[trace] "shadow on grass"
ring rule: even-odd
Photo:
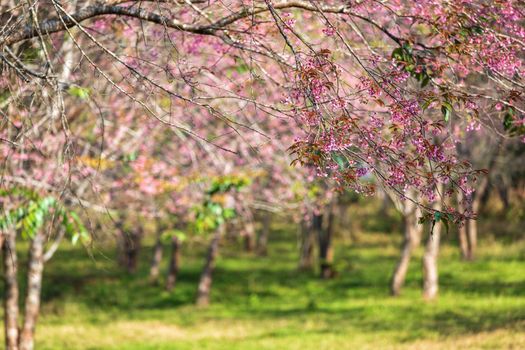
[[[442,289],[451,295],[435,304],[426,304],[420,300],[420,262],[413,260],[407,281],[407,295],[397,299],[389,298],[387,285],[397,257],[382,252],[381,248],[384,240],[362,242],[357,245],[337,249],[339,276],[331,281],[320,281],[313,272],[300,272],[296,270],[297,255],[293,239],[278,231],[270,249],[270,256],[262,258],[237,252],[235,247],[225,246],[215,272],[212,293],[212,308],[205,310],[192,308],[206,246],[194,247],[184,251],[183,264],[175,290],[171,293],[165,292],[162,285],[151,285],[148,275],[151,247],[144,247],[139,270],[135,275],[124,274],[110,257],[115,253],[107,250],[93,260],[80,247],[61,250],[46,268],[42,296],[44,305],[59,305],[67,300],[82,304],[90,311],[109,312],[122,318],[149,317],[156,312],[173,312],[173,318],[180,323],[189,311],[193,317],[211,319],[262,320],[288,319],[294,331],[301,333],[304,322],[315,319],[320,325],[310,332],[346,334],[350,328],[366,332],[399,331],[401,341],[415,340],[431,332],[444,336],[515,327],[525,321],[525,309],[519,304],[490,305],[491,297],[525,297],[525,280],[511,282],[499,278],[471,279],[470,272],[484,265],[461,265],[460,261],[446,262],[440,281]],[[471,295],[481,299],[487,298],[487,304],[470,306],[465,302]],[[265,336],[277,337],[285,333],[269,331]],[[458,295],[462,302],[453,299]],[[56,310],[51,306],[45,310]]]

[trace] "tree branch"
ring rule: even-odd
[[[95,17],[107,15],[115,15],[131,17],[158,24],[177,30],[206,35],[214,35],[216,31],[220,30],[237,21],[254,15],[269,11],[268,7],[255,7],[246,8],[226,16],[210,24],[202,25],[192,25],[183,23],[175,19],[173,19],[138,8],[132,8],[113,5],[93,5],[85,8],[73,14],[43,21],[37,28],[35,25],[28,25],[18,32],[12,34],[0,42],[0,46],[9,46],[22,41],[38,36],[38,32],[49,34],[59,32],[75,26],[81,22]],[[305,1],[286,1],[273,5],[274,9],[300,8],[308,11],[347,14],[349,14],[349,6],[315,6]]]

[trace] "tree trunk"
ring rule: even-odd
[[[391,204],[391,201],[385,190],[382,189],[377,191],[377,193],[381,201],[381,206],[379,210],[380,215],[383,217],[388,217],[388,209]]]
[[[220,240],[223,229],[223,225],[216,230],[212,239],[209,246],[205,265],[201,274],[200,280],[198,288],[196,303],[199,306],[205,306],[209,305],[210,299],[210,294],[212,282],[212,275],[215,267],[215,263],[218,253]]]
[[[271,215],[269,212],[265,212],[264,214],[263,212],[262,222],[262,226],[261,231],[258,237],[257,247],[257,251],[258,255],[262,256],[266,256],[268,254],[267,247],[270,232],[271,220]]]
[[[138,228],[137,230],[134,230],[128,234],[123,233],[122,237],[123,241],[123,259],[124,267],[128,273],[134,273],[137,271],[142,238],[142,229]]]
[[[166,283],[166,290],[171,291],[174,287],[176,282],[180,264],[180,240],[175,234],[172,238],[172,247]]]
[[[162,235],[163,231],[159,229],[157,233],[156,240],[153,252],[153,255],[150,268],[149,278],[152,283],[157,284],[159,279],[160,271],[160,266],[162,259],[163,252]]]
[[[313,230],[312,223],[310,223],[305,220],[303,220],[300,227],[301,244],[300,249],[299,270],[312,270],[314,263],[314,252],[315,236]]]
[[[437,297],[438,293],[438,260],[440,240],[441,230],[441,221],[437,221],[432,227],[432,231],[427,240],[425,252],[423,258],[423,297],[427,300],[431,300]],[[440,202],[434,203],[434,209],[439,210],[440,211],[442,207]]]
[[[477,220],[470,219],[464,224],[467,228],[468,238],[468,250],[467,259],[472,262],[475,258],[475,254],[477,249]]]
[[[467,258],[471,261],[475,259],[476,249],[477,251],[478,229],[478,224],[477,220],[471,219],[466,221],[468,235],[468,239],[469,249]],[[480,194],[474,196],[472,203],[472,210],[475,214],[479,213],[481,201]],[[480,186],[481,190],[485,190],[485,187]]]
[[[17,278],[17,266],[18,266],[16,250],[16,233],[11,230],[7,232],[3,232],[5,239],[2,249],[3,253],[4,277],[4,318],[5,340],[6,350],[18,350],[18,321],[19,311],[18,302],[19,294]]]
[[[354,243],[358,241],[358,236],[357,234],[359,230],[357,225],[352,221],[350,215],[348,215],[349,208],[351,207],[351,204],[341,203],[337,207],[338,213],[337,218],[338,216],[338,227],[340,228],[343,239],[346,244],[350,243]]]
[[[468,234],[467,236],[468,227],[467,223],[462,223],[458,230],[459,230],[458,234],[461,253],[461,257],[465,260],[469,260],[470,250],[469,251]]]
[[[498,190],[499,198],[500,198],[503,205],[503,209],[505,213],[506,212],[510,209],[509,191],[508,187],[504,184],[502,184],[498,186]]]
[[[458,229],[458,237],[459,243],[462,259],[468,260],[469,254],[469,247],[467,231],[469,226],[464,222]],[[462,214],[465,210],[463,202],[463,194],[461,190],[459,190],[457,195],[458,211]]]
[[[125,244],[126,238],[127,240],[126,234],[124,230],[124,226],[122,222],[120,221],[116,221],[115,223],[116,237],[116,243],[117,247],[116,251],[117,255],[117,262],[119,267],[124,268],[127,264],[127,258]]]
[[[484,176],[478,184],[475,191],[472,195],[472,211],[478,215],[480,210],[482,199],[489,190],[489,176]],[[478,224],[477,220],[467,220],[468,229],[467,227],[468,234],[469,248],[468,260],[474,260],[476,255],[478,236]],[[496,160],[498,153],[499,155],[500,148],[498,148],[498,151],[493,154],[490,160],[489,164],[488,169],[492,169]]]
[[[316,227],[319,241],[320,277],[324,279],[329,279],[334,277],[333,260],[333,248],[332,241],[333,231],[334,217],[335,201],[331,202],[328,208],[328,213],[326,227],[323,227],[322,222],[322,215],[320,218],[320,227]]]
[[[415,204],[408,200],[406,200],[404,206],[404,215],[403,219],[404,223],[404,237],[402,245],[400,258],[395,268],[391,282],[391,294],[395,296],[399,295],[404,284],[413,250],[419,245],[421,228],[419,227],[416,207],[415,209]]]
[[[43,259],[43,250],[45,241],[45,237],[41,232],[37,232],[31,242],[28,269],[28,278],[27,293],[25,303],[24,321],[20,337],[19,348],[21,350],[32,350],[34,347],[34,335],[37,319],[39,314],[40,298],[42,283],[43,270],[44,266]]]
[[[253,222],[251,220],[245,222],[244,235],[244,240],[245,250],[248,252],[253,252],[255,249],[255,242],[256,244],[255,238],[256,240],[255,234],[255,230]]]

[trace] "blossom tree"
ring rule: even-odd
[[[123,0],[63,2],[52,0],[31,2],[7,2],[0,5],[0,72],[1,153],[6,160],[0,181],[2,187],[12,187],[15,182],[30,187],[41,186],[59,198],[86,204],[81,195],[90,183],[97,194],[97,177],[78,159],[86,153],[89,159],[97,157],[79,142],[93,128],[93,113],[79,113],[81,103],[98,113],[99,118],[112,120],[115,104],[127,104],[129,118],[113,118],[116,123],[135,124],[144,116],[177,136],[193,139],[208,155],[206,159],[222,167],[220,174],[229,174],[233,165],[244,166],[257,162],[260,142],[276,136],[297,165],[302,165],[343,188],[366,194],[373,193],[376,186],[369,178],[404,201],[414,202],[430,225],[473,218],[471,205],[474,178],[484,175],[457,156],[455,126],[461,124],[470,129],[504,127],[500,137],[524,137],[524,6],[522,1],[440,0],[407,1],[225,0],[179,0],[145,1]],[[137,184],[137,190],[156,195],[165,176],[182,169],[181,163],[162,156],[170,167],[159,164],[155,172],[148,159],[140,158],[135,170],[150,174]],[[163,136],[158,139],[144,132],[138,139],[149,149],[184,146]],[[455,193],[460,193],[464,205],[455,208],[443,203]],[[272,132],[272,124],[266,120],[276,120],[286,132]],[[436,276],[436,263],[428,263],[427,275]],[[480,118],[481,110],[496,110],[487,120]],[[45,155],[46,162],[26,158]],[[437,257],[437,246],[433,242],[431,257]],[[7,349],[17,349],[17,342],[10,342]],[[21,348],[32,348],[32,341]]]
[[[54,0],[40,13],[24,5],[6,9],[2,43],[5,84],[12,86],[24,79],[26,85],[15,98],[20,99],[38,88],[44,97],[59,94],[66,87],[74,85],[75,78],[63,81],[53,73],[62,58],[44,47],[47,42],[58,44],[65,36],[71,38],[82,57],[76,73],[78,83],[85,74],[94,74],[107,83],[105,89],[91,93],[95,99],[110,89],[127,97],[164,125],[198,136],[182,118],[175,118],[178,109],[192,108],[202,120],[219,118],[241,137],[250,126],[242,111],[221,107],[215,101],[223,99],[243,101],[268,115],[289,118],[289,123],[300,123],[304,132],[298,135],[292,149],[301,163],[314,163],[320,172],[359,192],[372,192],[373,188],[359,180],[370,172],[401,197],[410,186],[431,200],[437,183],[446,183],[449,188],[469,193],[468,177],[473,173],[455,157],[447,124],[454,118],[471,118],[475,124],[479,100],[488,101],[507,112],[512,128],[519,129],[522,122],[522,61],[518,53],[523,48],[522,5],[517,1],[494,2],[462,1],[445,2],[429,0],[412,6],[402,0],[381,3],[374,1],[350,2],[282,1],[179,1],[136,5],[134,1],[83,2],[70,9]],[[493,90],[466,88],[465,80],[477,75],[485,76],[496,84]],[[25,57],[31,50],[43,53],[29,62]],[[445,212],[461,217],[466,215],[445,207]],[[237,72],[222,68],[228,65],[236,67]],[[432,208],[419,203],[426,211],[435,212]],[[164,107],[155,102],[165,98]]]

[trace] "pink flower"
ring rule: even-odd
[[[333,36],[336,32],[335,28],[331,26],[325,28],[321,31],[327,36]]]

